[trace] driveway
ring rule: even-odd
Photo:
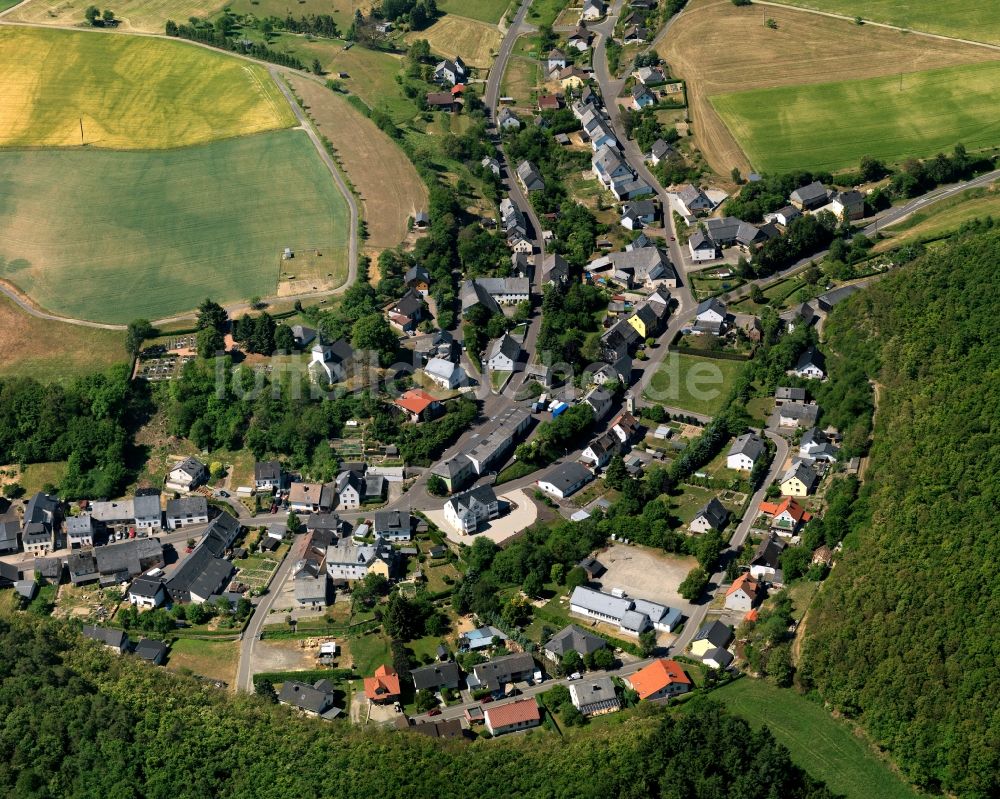
[[[499,519],[492,521],[473,536],[464,535],[453,528],[446,520],[443,510],[425,511],[425,515],[445,533],[448,539],[454,542],[471,545],[475,538],[486,537],[499,545],[522,532],[533,524],[538,519],[538,510],[533,500],[528,497],[524,490],[519,489],[505,494],[499,494],[498,499],[509,504],[510,510]]]

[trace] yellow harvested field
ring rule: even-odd
[[[776,31],[763,26],[760,7],[736,7],[728,0],[692,0],[671,27],[671,34],[657,48],[674,73],[687,81],[693,135],[710,166],[721,175],[728,175],[734,166],[746,173],[751,170],[748,159],[709,101],[708,97],[754,89],[869,78],[1000,59],[1000,51],[879,28],[821,16],[788,8],[768,7],[766,14],[777,21]]]
[[[412,164],[400,148],[384,133],[340,95],[306,77],[294,76],[289,79],[293,89],[306,105],[320,132],[330,140],[337,152],[338,159],[361,197],[369,236],[366,243],[372,248],[386,248],[398,246],[407,237],[407,219],[428,205],[428,190]]]
[[[2,27],[0,37],[0,147],[80,147],[83,126],[83,143],[90,147],[113,149],[170,149],[295,125],[294,114],[265,68],[188,43],[122,35],[49,29]]]
[[[175,641],[171,646],[167,661],[167,668],[184,673],[188,672],[214,680],[225,682],[232,688],[234,687],[237,666],[239,655],[239,641],[217,641],[210,638],[198,639],[188,639],[182,638]]]
[[[416,39],[427,39],[433,52],[449,58],[460,56],[469,66],[479,68],[489,68],[502,38],[496,26],[459,16],[446,15],[425,30],[406,34],[407,43]]]
[[[168,18],[178,22],[186,22],[191,17],[209,17],[220,11],[227,4],[222,0],[117,0],[111,6],[120,22],[120,30],[161,33]],[[85,10],[92,4],[91,0],[31,0],[14,11],[7,17],[11,20],[54,25],[78,25],[84,22]]]

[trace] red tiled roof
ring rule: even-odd
[[[465,89],[465,85],[460,83],[453,86],[451,90],[451,95],[459,95],[463,93]]]
[[[759,617],[759,612],[757,608],[754,608],[747,612],[744,617],[744,621],[751,622],[756,622]]]
[[[751,598],[755,598],[759,588],[759,583],[749,573],[745,573],[735,580],[726,593],[727,597],[742,588]]]
[[[761,512],[774,516],[778,516],[782,514],[787,510],[795,522],[799,523],[803,521],[807,522],[812,519],[812,514],[807,511],[801,506],[792,497],[787,497],[780,503],[761,502],[759,508]]]
[[[485,716],[489,721],[489,725],[494,728],[509,726],[514,724],[540,720],[540,714],[538,704],[534,698],[527,698],[485,710]]]
[[[421,389],[411,389],[394,401],[396,405],[406,410],[416,414],[422,414],[430,405],[436,401],[431,395]]]
[[[401,691],[400,681],[398,675],[392,667],[383,665],[376,669],[374,676],[364,679],[364,690],[367,698],[374,701],[383,701],[396,698],[400,695]]]
[[[629,682],[634,690],[638,693],[640,700],[644,699],[674,683],[691,684],[691,680],[676,661],[667,659],[658,659],[629,677]]]

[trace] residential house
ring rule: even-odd
[[[503,645],[508,639],[506,635],[496,627],[484,626],[460,635],[458,641],[460,651],[481,651],[489,649],[495,645]]]
[[[161,509],[161,503],[160,492],[154,488],[142,493],[138,493],[133,499],[134,524],[137,531],[151,534],[162,529],[163,525],[163,513]]]
[[[311,685],[297,681],[291,680],[284,682],[278,696],[278,702],[296,708],[304,714],[330,720],[340,715],[343,711],[335,706],[336,694],[331,683],[327,680],[323,679]]]
[[[364,579],[370,573],[378,574],[388,579],[391,575],[394,559],[392,547],[377,538],[374,545],[358,544],[351,541],[341,541],[327,549],[326,560],[327,571],[333,583],[349,583]]]
[[[794,402],[805,403],[807,396],[806,389],[795,387],[779,387],[775,391],[775,406],[779,407],[788,402]]]
[[[203,604],[221,593],[229,583],[234,571],[232,563],[220,555],[224,550],[221,537],[209,540],[207,536],[177,568],[165,585],[168,593],[173,602],[190,602],[194,604]]]
[[[796,219],[802,216],[802,212],[793,205],[788,205],[776,211],[764,215],[764,221],[778,224],[786,228]]]
[[[656,221],[658,208],[654,200],[640,200],[625,203],[622,207],[621,225],[632,230],[651,225]]]
[[[598,108],[588,104],[581,111],[579,116],[583,137],[589,141],[593,152],[597,153],[604,147],[616,148],[618,144],[617,137],[609,122]],[[631,177],[632,173],[630,171],[627,176]],[[574,108],[579,108],[579,103]]]
[[[584,52],[590,48],[591,43],[593,36],[586,27],[585,23],[581,22],[577,27],[567,38],[567,45],[575,49],[580,52]]]
[[[505,734],[539,726],[541,722],[540,710],[535,698],[531,697],[501,705],[491,706],[484,711],[484,719],[486,728],[494,737]],[[588,0],[590,4],[600,0]]]
[[[445,389],[452,390],[456,389],[465,383],[467,378],[461,366],[439,358],[431,358],[424,368],[425,374],[436,384]]]
[[[547,55],[546,66],[546,74],[551,76],[553,72],[558,72],[567,67],[567,61],[565,53],[561,50],[557,48],[553,48]]]
[[[640,428],[639,422],[632,414],[627,411],[623,411],[612,421],[610,429],[623,444],[630,444],[638,435]]]
[[[665,302],[654,301],[653,298],[662,299],[662,295],[655,294],[648,300],[637,307],[627,321],[637,332],[642,340],[658,337],[664,331],[669,313],[669,304]]]
[[[476,305],[481,305],[492,314],[500,313],[500,306],[517,304],[528,300],[530,296],[530,280],[526,277],[511,277],[507,278],[478,278],[464,281],[460,289],[460,297],[463,315]],[[515,253],[512,255],[526,258],[526,255]]]
[[[813,306],[809,303],[803,302],[779,314],[779,319],[784,323],[787,328],[788,332],[792,332],[799,326],[809,327],[816,324],[820,318]]]
[[[453,689],[458,688],[460,677],[460,669],[454,661],[449,660],[432,664],[423,667],[411,669],[410,673],[416,690],[425,690],[434,692],[444,689]]]
[[[739,471],[751,472],[760,458],[766,451],[764,440],[754,433],[750,432],[737,437],[731,447],[727,455],[727,468]]]
[[[435,66],[434,73],[434,79],[437,83],[452,85],[465,83],[468,75],[467,67],[460,57],[453,59],[446,59],[440,62]]]
[[[532,656],[528,653],[516,653],[499,657],[474,666],[472,674],[467,676],[467,684],[470,689],[480,688],[496,693],[502,691],[508,684],[535,679],[535,675],[539,672]]]
[[[189,492],[208,480],[208,473],[205,465],[193,457],[189,457],[172,468],[168,473],[165,484],[167,489],[176,491]]]
[[[675,195],[676,201],[681,205],[684,215],[690,217],[694,217],[700,213],[704,213],[711,212],[716,207],[716,203],[712,201],[702,189],[687,183]]]
[[[607,643],[602,637],[584,630],[574,624],[570,624],[554,635],[543,645],[543,652],[548,659],[558,664],[568,652],[573,651],[584,657],[592,654],[598,650],[606,647]]]
[[[381,665],[375,671],[373,676],[364,678],[364,688],[365,696],[372,702],[378,704],[392,703],[401,697],[401,683],[397,672],[391,666]]]
[[[543,282],[547,284],[565,283],[569,278],[569,274],[570,268],[568,263],[559,253],[550,253],[543,258],[542,263],[542,270]]]
[[[786,545],[775,533],[769,532],[758,545],[749,563],[749,573],[753,578],[773,583],[782,583],[782,578],[780,563],[780,559]]]
[[[262,462],[255,462],[254,469],[254,481],[255,487],[258,491],[271,492],[279,491],[283,486],[282,468],[280,462],[276,460]]]
[[[90,512],[82,512],[76,516],[68,517],[65,522],[65,529],[66,543],[70,548],[87,547],[92,547],[95,528]]]
[[[696,262],[705,262],[721,257],[721,253],[717,244],[705,231],[697,230],[689,238],[687,244],[691,258]]]
[[[721,532],[725,527],[729,518],[729,511],[714,497],[697,511],[689,525],[689,531],[693,533],[705,533],[711,530]]]
[[[589,77],[589,74],[583,70],[573,65],[569,65],[558,72],[557,79],[559,80],[561,88],[565,91],[569,91],[581,88]]]
[[[506,333],[492,342],[487,352],[487,366],[492,371],[498,371],[511,372],[515,370],[516,365],[522,354],[520,343],[510,334]]]
[[[342,510],[350,510],[359,508],[365,498],[365,483],[363,475],[355,471],[348,470],[339,473],[336,480],[335,485],[338,500],[337,509]]]
[[[732,629],[728,625],[716,620],[702,625],[689,647],[695,656],[702,658],[709,652],[716,649],[725,649],[733,639]]]
[[[679,663],[673,660],[660,658],[654,661],[625,679],[626,684],[637,693],[640,701],[662,701],[689,692],[693,686],[692,682]]]
[[[711,668],[718,669],[727,669],[734,659],[732,654],[727,649],[720,647],[716,647],[705,652],[702,658],[702,662]]]
[[[812,210],[817,209],[827,204],[829,199],[829,193],[825,186],[817,180],[805,186],[800,187],[791,192],[790,199],[792,205],[800,211]]]
[[[291,510],[297,513],[330,512],[335,507],[336,493],[336,484],[332,482],[323,484],[319,483],[309,483],[297,482],[290,485],[288,493],[288,502]]]
[[[519,129],[521,126],[521,122],[518,116],[508,107],[503,107],[500,111],[497,117],[497,123],[501,129]]]
[[[96,548],[94,553],[101,586],[105,587],[129,581],[150,569],[164,566],[163,547],[156,538],[138,538]]]
[[[653,165],[658,165],[660,162],[669,158],[677,153],[676,148],[662,139],[657,139],[652,146],[648,159]]]
[[[166,644],[162,641],[154,639],[143,638],[136,644],[134,653],[139,659],[155,665],[162,665],[165,661],[168,651]]]
[[[657,101],[655,94],[643,84],[638,83],[633,86],[631,91],[632,105],[635,110],[641,110],[655,105]]]
[[[21,539],[24,552],[36,555],[43,555],[57,549],[57,533],[60,523],[59,499],[39,491],[31,497],[25,509],[22,522]]]
[[[605,417],[611,410],[614,401],[612,395],[604,389],[598,386],[590,389],[583,398],[583,402],[587,404],[592,408],[595,421],[599,421]]]
[[[526,193],[530,194],[534,192],[544,190],[545,184],[543,179],[540,173],[537,169],[530,161],[524,160],[519,163],[516,170],[517,177]]]
[[[588,618],[618,626],[618,631],[636,637],[650,628],[665,632],[672,632],[680,623],[683,617],[680,610],[647,600],[609,594],[580,586],[575,588],[570,598],[570,612]]]
[[[142,610],[158,608],[166,602],[167,596],[163,581],[157,578],[143,576],[133,580],[129,588],[127,596],[129,603]]]
[[[449,492],[455,491],[468,483],[477,473],[475,466],[465,453],[460,453],[453,457],[439,462],[432,467],[432,473],[442,478],[448,488]]]
[[[612,146],[608,144],[603,144],[595,152],[592,158],[592,172],[605,187],[610,189],[615,185],[634,178],[635,174],[632,169],[619,152]]]
[[[750,573],[744,573],[737,578],[727,590],[724,605],[726,609],[748,612],[763,600],[764,589]]]
[[[498,177],[501,175],[501,164],[495,157],[487,156],[481,160],[482,167],[494,175]],[[419,267],[413,267],[414,269]]]
[[[812,515],[791,497],[787,497],[779,503],[761,502],[758,509],[763,513],[771,516],[770,528],[780,535],[788,537],[795,535],[802,525],[806,524],[812,519]]]
[[[592,469],[599,469],[607,464],[618,450],[620,445],[618,438],[609,431],[594,439],[581,454],[580,460]]]
[[[203,496],[192,496],[168,500],[166,507],[166,526],[168,530],[175,530],[194,525],[207,524],[209,520],[207,499]]]
[[[394,404],[404,412],[412,423],[416,423],[436,418],[442,411],[441,403],[422,389],[417,388],[408,390],[395,400]]]
[[[662,67],[658,66],[645,66],[637,69],[632,73],[637,81],[647,86],[653,86],[665,83],[667,79]]]
[[[488,486],[480,486],[464,492],[456,494],[445,503],[444,510],[445,518],[452,527],[466,535],[473,534],[477,531],[479,524],[495,519],[499,517],[499,503],[492,487]]]
[[[702,301],[696,309],[695,330],[699,332],[714,335],[719,335],[723,332],[727,318],[727,308],[719,299],[713,297]]]
[[[328,603],[328,574],[322,562],[322,558],[316,559],[307,558],[295,564],[292,575],[293,593],[297,606],[316,609],[326,607]]]
[[[607,5],[605,0],[585,0],[583,6],[581,14],[581,22],[586,21],[592,21],[600,19],[607,14]]]
[[[424,303],[422,295],[414,289],[409,289],[404,296],[387,308],[387,318],[391,325],[404,332],[414,331],[423,318]]]
[[[82,629],[83,637],[96,641],[105,647],[119,654],[124,653],[129,645],[129,640],[125,632],[120,630],[85,624]]]
[[[797,376],[805,378],[821,380],[825,378],[826,372],[825,356],[814,346],[809,346],[800,356],[793,371]]]
[[[811,465],[803,461],[795,461],[779,479],[781,493],[786,496],[795,496],[799,497],[806,496],[812,493],[819,481],[819,477]]]
[[[785,401],[778,410],[778,422],[780,427],[807,428],[814,426],[820,410],[819,406],[814,403],[807,403],[799,401]]]
[[[320,338],[311,350],[311,361],[309,365],[309,371],[314,381],[329,384],[333,384],[343,381],[347,376],[348,367],[353,355],[353,351],[349,343],[344,339],[339,339],[332,344],[324,344]]]
[[[745,254],[751,255],[755,248],[778,234],[776,229],[772,230],[758,227],[732,216],[728,216],[720,218],[707,218],[703,223],[705,231],[702,235],[706,236],[719,249],[737,245]]]
[[[572,683],[569,688],[571,703],[585,716],[596,716],[616,712],[621,708],[621,701],[617,695],[615,686],[610,676],[602,676]]]
[[[418,265],[414,265],[408,269],[404,276],[404,285],[409,289],[416,292],[422,297],[426,297],[429,292],[431,281],[430,275],[428,271],[425,267]],[[496,160],[487,158],[483,162]]]
[[[373,531],[376,537],[391,541],[408,541],[412,539],[413,527],[413,518],[408,508],[404,510],[380,510],[375,512],[373,522]]]
[[[832,442],[827,433],[816,427],[812,427],[803,434],[799,444],[799,456],[802,458],[830,463],[836,462],[839,454],[839,449]]]
[[[19,538],[21,527],[21,523],[16,511],[6,499],[0,497],[0,554],[16,552],[21,548]]]

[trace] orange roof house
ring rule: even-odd
[[[761,502],[759,508],[761,512],[772,516],[772,526],[780,528],[786,528],[794,530],[798,526],[811,520],[814,516],[804,508],[792,497],[786,497],[779,503]]]
[[[451,88],[451,92],[453,96],[461,96],[465,89],[465,85],[460,83],[455,85]]]
[[[632,689],[636,691],[640,700],[655,700],[667,698],[691,690],[691,680],[676,661],[667,659],[657,659],[647,666],[625,679]]]
[[[400,679],[397,673],[392,667],[383,665],[376,669],[373,677],[364,678],[364,691],[367,698],[371,701],[376,703],[395,701],[400,697],[401,691]]]
[[[759,618],[759,613],[758,609],[754,608],[744,615],[743,621],[748,622],[757,622]]]
[[[410,389],[395,400],[396,406],[406,411],[411,417],[415,421],[426,414],[429,409],[433,412],[438,407],[439,403],[435,398],[425,391],[421,389]]]
[[[757,580],[747,572],[736,579],[726,592],[725,607],[729,609],[749,611],[763,598],[763,591]]]
[[[540,710],[536,700],[532,697],[487,709],[484,713],[486,728],[495,736],[540,725],[541,718]]]

